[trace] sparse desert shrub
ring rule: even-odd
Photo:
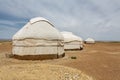
[[[71,59],[77,59],[77,57],[76,56],[72,56]]]

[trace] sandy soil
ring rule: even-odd
[[[120,43],[103,43],[89,44],[85,44],[84,50],[80,51],[66,51],[66,56],[63,58],[51,60],[34,60],[36,61],[28,60],[30,61],[24,60],[19,60],[10,58],[6,58],[5,54],[10,54],[11,52],[12,47],[10,42],[6,42],[1,44],[0,45],[0,71],[4,70],[1,68],[5,68],[5,70],[10,69],[9,65],[10,66],[14,67],[14,65],[18,66],[35,65],[39,65],[39,66],[43,64],[50,64],[50,66],[52,65],[56,65],[56,66],[60,65],[73,68],[78,70],[86,74],[96,80],[120,80]],[[17,71],[16,72],[16,74],[18,70],[19,72],[19,68],[13,70]],[[71,57],[76,57],[76,59],[71,59]],[[26,69],[28,68],[23,67]],[[6,68],[4,67],[7,66]],[[6,71],[5,73],[7,73]],[[62,68],[61,69],[62,71]]]
[[[19,64],[20,65],[16,64],[18,65],[12,65],[2,66],[0,69],[0,80],[92,80],[92,78],[91,78],[80,71],[75,69],[70,68],[56,65],[44,64],[21,64],[23,65]]]

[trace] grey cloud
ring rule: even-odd
[[[11,39],[15,32],[16,33],[18,30],[18,28],[15,28],[4,26],[0,28],[0,39]]]
[[[115,32],[119,28],[120,22],[119,24],[120,18],[119,19],[120,13],[120,1],[118,0],[96,0],[59,0],[61,1],[55,0],[51,0],[53,1],[47,0],[22,0],[24,1],[18,0],[0,0],[0,12],[7,13],[12,16],[19,19],[20,18],[29,20],[29,19],[34,17],[41,16],[46,18],[50,20],[60,31],[64,31],[67,30],[73,32],[77,35],[83,37],[84,39],[88,37],[92,37],[96,39],[97,40],[105,40],[103,39],[107,37],[104,35],[110,34],[114,36],[115,35],[119,33],[120,33],[120,32]],[[23,23],[19,23],[19,21],[15,22],[14,25],[15,26],[17,27],[21,25],[22,28],[22,25],[28,21],[23,20]],[[116,40],[120,40],[120,37],[113,37]],[[110,38],[109,36],[107,40],[113,40],[111,36]],[[112,29],[113,31],[114,33],[112,33]]]

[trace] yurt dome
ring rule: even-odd
[[[12,39],[13,41],[13,46],[12,53],[15,57],[19,58],[23,58],[24,60],[24,57],[28,59],[42,59],[57,58],[63,56],[64,56],[64,45],[63,41],[64,39],[60,32],[53,26],[53,24],[46,19],[41,17],[37,17],[32,19],[15,34]]]
[[[95,43],[95,40],[91,38],[87,38],[85,41],[85,43]]]
[[[78,50],[83,48],[83,42],[82,38],[79,37],[75,35],[71,32],[69,32],[65,31],[60,33],[63,35],[64,39],[64,49],[67,50],[74,50],[78,49]]]
[[[38,18],[34,18],[32,19],[21,29],[13,36],[13,40],[17,39],[32,38],[42,39],[40,38],[45,39],[53,39],[51,40],[56,39],[61,39],[59,40],[63,39],[63,37],[58,30],[54,28],[54,27],[49,21],[44,18],[40,17],[36,17]]]

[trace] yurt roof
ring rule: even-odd
[[[71,32],[64,31],[60,33],[65,34],[70,34],[70,35],[74,33]]]
[[[30,23],[32,23],[43,20],[45,21],[49,21],[48,20],[42,17],[38,17],[30,19]]]
[[[24,39],[28,38],[32,39],[30,38],[35,39],[40,39],[55,40],[63,40],[63,36],[61,34],[58,30],[53,27],[55,26],[51,25],[51,24],[47,19],[40,17],[36,17],[38,18],[33,18],[24,26],[13,36],[13,40],[16,39]]]
[[[33,24],[33,23],[41,21],[45,21],[52,25],[54,28],[54,25],[48,20],[42,17],[35,17],[37,18],[33,18],[28,21],[32,24]]]
[[[88,38],[84,41],[95,41],[95,40],[91,38]]]
[[[76,41],[83,41],[82,38],[75,35],[71,32],[67,32],[65,31],[60,33],[63,35],[64,39],[65,42]]]

